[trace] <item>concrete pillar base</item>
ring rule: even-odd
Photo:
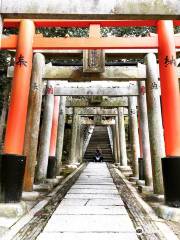
[[[136,183],[137,186],[145,186],[145,180],[137,180]]]
[[[164,198],[165,200],[164,195],[156,194],[151,194],[149,195],[148,195],[146,199],[149,201],[160,202],[164,202]]]
[[[126,176],[131,176],[133,174],[132,170],[130,166],[119,166],[118,169]]]
[[[135,182],[139,179],[136,177],[129,177],[129,181],[131,182]]]
[[[170,207],[166,205],[163,205],[159,206],[156,210],[157,215],[162,218],[168,220],[178,222],[180,222],[180,208],[176,208]]]
[[[127,170],[132,171],[131,167],[129,166],[119,166],[119,169],[122,171],[129,171]]]
[[[29,192],[27,192],[23,191],[22,194],[22,200],[27,201],[35,201],[40,197],[40,193],[35,191]]]
[[[53,188],[53,184],[49,183],[43,183],[41,184],[37,184],[33,185],[33,189],[36,191],[41,192],[47,192],[52,190]]]
[[[23,216],[28,210],[27,211],[27,206],[25,202],[22,201],[18,203],[0,203],[0,215],[1,217],[14,218]]]
[[[54,185],[52,186],[56,186],[60,183],[60,179],[56,178],[51,178],[53,179],[46,179],[45,183],[50,184]]]
[[[57,178],[55,179],[59,179],[60,182],[64,177],[59,175],[55,177]]]
[[[144,186],[140,185],[142,186],[138,186],[138,190],[139,192],[144,194],[148,194],[148,195],[153,193],[153,187],[151,186]]]
[[[78,168],[79,163],[75,163],[73,164],[69,164],[65,166],[69,169],[70,169],[74,170]]]

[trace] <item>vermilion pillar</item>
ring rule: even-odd
[[[55,155],[56,155],[56,150],[57,134],[58,126],[59,112],[60,96],[55,96],[54,99],[54,107],[53,114],[52,125],[51,132],[50,145],[49,154],[48,165],[47,174],[47,178],[52,178],[56,177],[56,169],[57,159]]]
[[[165,202],[169,205],[175,207],[180,207],[180,173],[179,175],[180,167],[180,99],[179,86],[177,74],[176,63],[176,56],[174,36],[173,27],[173,22],[169,20],[168,21],[160,20],[157,25],[158,37],[159,49],[158,54],[159,58],[160,76],[161,89],[162,107],[162,111],[164,131],[166,157],[162,159],[163,178],[164,182]]]
[[[166,21],[160,20],[157,25],[159,46],[158,53],[159,58],[160,76],[162,106],[163,124],[164,128],[165,148],[167,156],[180,156],[180,99],[179,86],[176,67],[176,56],[174,36],[173,27],[173,22],[170,20]]]
[[[55,96],[54,99],[54,107],[53,114],[52,125],[51,132],[50,147],[49,156],[55,156],[56,152],[56,148],[57,136],[58,123],[59,115],[59,110],[60,96]]]
[[[0,202],[19,202],[21,198],[23,181],[25,166],[26,157],[22,155],[23,153],[24,140],[26,121],[30,83],[31,76],[32,62],[32,58],[33,54],[32,49],[33,43],[33,39],[35,32],[35,27],[33,21],[29,20],[23,20],[20,22],[19,31],[15,63],[14,71],[14,75],[12,83],[11,96],[7,121],[5,138],[4,149],[4,153],[1,158],[1,163],[0,184],[1,182],[0,191]]]
[[[32,64],[32,58],[33,54],[32,49],[33,41],[33,37],[35,33],[35,27],[33,21],[29,20],[22,20],[20,24],[19,31],[16,56],[14,71],[14,75],[12,83],[11,97],[8,115],[6,130],[4,148],[4,153],[13,154],[23,154],[24,137],[27,111],[30,83]]]

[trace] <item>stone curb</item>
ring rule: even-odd
[[[44,197],[44,199],[37,204],[25,215],[21,218],[11,227],[9,231],[4,234],[1,239],[2,240],[12,240],[15,235],[26,225],[33,219],[34,215],[43,209],[50,201],[53,196],[57,194],[56,193],[65,187],[65,185],[70,184],[69,181],[70,181],[75,177],[77,176],[79,172],[80,172],[84,169],[87,164],[85,163],[81,164],[76,170],[65,178],[60,185],[56,187],[53,191]]]

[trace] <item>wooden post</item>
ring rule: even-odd
[[[159,20],[157,24],[158,38],[158,42],[159,46],[158,51],[160,74],[161,93],[163,122],[164,132],[165,147],[166,157],[162,158],[163,179],[164,183],[165,201],[167,205],[174,207],[180,207],[180,176],[179,172],[180,166],[180,101],[179,84],[177,75],[176,52],[174,36],[173,25],[173,21],[169,20],[167,21]]]
[[[133,173],[133,177],[137,178],[138,180],[139,174],[138,161],[139,155],[140,157],[139,141],[138,130],[137,113],[136,104],[137,106],[137,98],[133,96],[128,98],[129,112],[129,122],[130,136],[132,151],[132,161]]]
[[[113,142],[113,154],[115,163],[119,162],[118,161],[117,152],[117,148],[116,133],[116,129],[115,125],[110,126],[112,127]]]
[[[157,26],[159,47],[158,50],[159,61],[160,73],[161,95],[162,103],[162,111],[164,131],[165,147],[166,152],[166,156],[180,156],[180,103],[179,84],[177,75],[176,62],[176,53],[174,37],[173,26],[173,22],[170,20],[166,21],[162,20],[159,20]]]
[[[143,154],[142,145],[142,131],[140,125],[140,114],[138,114],[138,129],[139,139],[140,153],[140,158],[143,158]]]
[[[58,123],[59,115],[59,110],[60,98],[59,96],[55,96],[54,99],[54,105],[53,114],[52,123],[51,134],[50,143],[49,156],[53,156],[53,158],[56,154],[56,150],[57,136]]]
[[[115,119],[115,126],[116,140],[117,155],[117,163],[120,164],[121,153],[120,152],[120,144],[119,129],[118,120],[118,116],[116,116]]]
[[[21,155],[23,154],[24,140],[26,121],[28,102],[30,84],[32,64],[32,58],[33,54],[32,49],[33,43],[33,39],[35,32],[35,27],[33,21],[29,20],[22,20],[20,23],[17,47],[16,58],[15,63],[14,74],[12,82],[11,96],[7,121],[5,138],[4,149],[4,153],[11,154],[16,154]]]
[[[147,92],[146,90],[147,104],[148,119],[149,127],[150,147],[151,149],[151,156],[153,175],[153,183],[154,193],[157,194],[163,194],[164,190],[163,183],[162,169],[161,158],[166,156],[165,155],[165,149],[163,131],[161,112],[160,95],[159,83],[158,79],[157,66],[156,58],[155,54],[151,53],[148,53],[145,58],[147,66],[146,70],[147,74],[146,86]]]
[[[61,174],[60,173],[61,166],[62,162],[62,153],[63,149],[64,135],[65,120],[66,116],[66,98],[65,96],[61,96],[60,99],[59,117],[59,123],[58,127],[57,142],[56,152],[57,160],[57,175]]]
[[[72,165],[77,163],[76,147],[77,147],[76,143],[77,139],[77,133],[79,120],[79,116],[76,110],[76,108],[74,108],[74,110],[72,122],[72,129],[71,134],[72,132],[71,138],[71,142],[70,157],[70,164],[72,164]]]
[[[39,128],[41,111],[42,97],[42,92],[43,86],[42,79],[44,71],[45,65],[45,60],[43,55],[39,53],[34,54],[33,65],[31,81],[31,84],[29,100],[27,118],[26,129],[25,133],[24,154],[26,157],[26,164],[24,182],[24,191],[33,191],[33,186],[34,180],[35,168],[37,159],[38,136],[39,138]]]
[[[46,91],[46,97],[43,115],[41,132],[40,135],[39,149],[38,154],[37,168],[36,175],[36,180],[37,182],[41,182],[46,179],[48,163],[49,151],[50,146],[50,142],[52,123],[53,114],[54,102],[54,84],[52,81],[48,81]]]
[[[83,160],[83,152],[84,138],[84,127],[82,124],[80,127],[80,164]]]
[[[33,51],[32,51],[35,28],[34,24],[32,20],[21,20],[19,27],[19,32],[18,36],[16,56],[15,61],[14,74],[12,82],[11,95],[8,116],[7,121],[3,154],[0,159],[1,163],[0,174],[0,201],[5,203],[12,202],[19,202],[21,199],[23,185],[23,181],[25,168],[26,158],[23,154],[24,140],[28,102],[30,83],[31,76],[32,62]],[[0,28],[0,32],[2,31]]]
[[[140,121],[140,125],[142,136],[142,146],[143,154],[144,168],[145,182],[146,186],[151,186],[152,184],[152,174],[151,155],[150,149],[149,134],[149,130],[148,123],[147,110],[146,95],[145,82],[141,81],[137,84],[139,84],[139,105]]]
[[[124,118],[124,111],[123,107],[119,107],[118,110],[118,116],[119,130],[120,146],[120,154],[121,152],[120,156],[121,158],[120,165],[123,166],[127,166],[127,160],[126,143],[125,133]]]

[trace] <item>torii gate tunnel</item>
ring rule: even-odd
[[[33,50],[52,49],[147,49],[158,49],[158,53],[160,72],[161,95],[162,101],[162,109],[164,132],[166,155],[169,158],[179,158],[180,154],[180,102],[179,85],[176,70],[176,48],[180,48],[180,36],[174,34],[173,25],[180,26],[180,20],[126,20],[128,21],[120,20],[56,20],[36,19],[32,20],[26,19],[4,19],[4,27],[8,28],[12,27],[19,28],[19,32],[18,36],[14,35],[10,35],[1,39],[1,44],[0,49],[16,49],[16,56],[10,103],[5,138],[4,153],[8,155],[11,154],[23,155],[24,137],[30,82],[32,63]],[[100,27],[126,27],[129,26],[157,26],[157,33],[146,37],[101,37],[100,32]],[[85,38],[66,37],[62,38],[50,38],[44,37],[40,34],[35,34],[35,29],[41,27],[89,27],[89,37]]]

